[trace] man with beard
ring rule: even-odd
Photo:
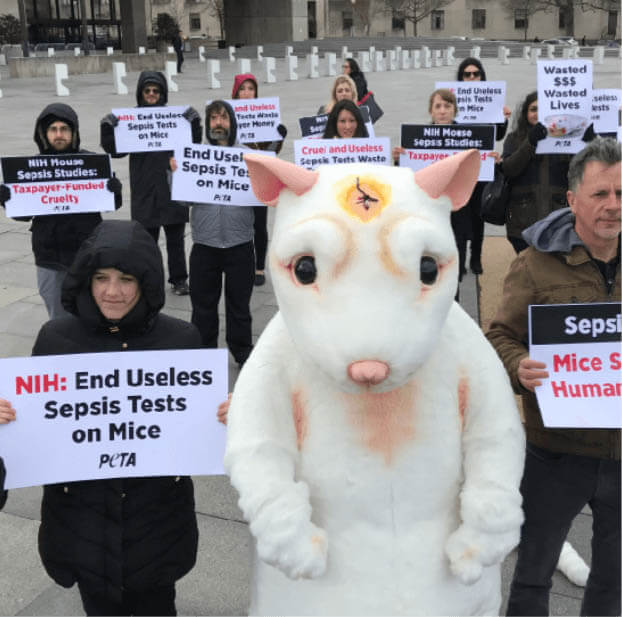
[[[39,292],[44,301],[50,320],[67,314],[61,303],[61,287],[67,271],[82,243],[102,220],[101,214],[95,211],[85,213],[55,214],[20,217],[15,220],[31,221],[32,245],[37,271],[37,280]],[[80,148],[80,139],[78,117],[76,113],[70,106],[60,103],[53,103],[44,108],[35,123],[34,140],[42,155],[90,153]],[[115,209],[121,208],[122,203],[122,186],[120,181],[114,176],[107,181],[107,187],[115,196]],[[10,187],[0,184],[0,203],[3,207],[11,197]]]
[[[173,152],[165,151],[133,152],[129,156],[130,166],[131,218],[141,223],[158,243],[160,227],[164,228],[167,247],[169,279],[173,293],[186,296],[189,292],[184,242],[185,225],[188,220],[188,207],[171,201],[170,178],[170,160]],[[159,71],[143,71],[138,78],[136,97],[138,107],[166,106],[168,99],[168,88],[165,76]],[[127,155],[117,153],[114,135],[114,128],[118,123],[118,118],[112,114],[108,114],[102,120],[100,126],[101,146],[116,159]],[[202,128],[199,115],[191,106],[182,114],[192,125],[192,142],[200,144]]]

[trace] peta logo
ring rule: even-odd
[[[104,453],[100,454],[99,467],[100,469],[106,465],[111,468],[124,467],[136,467],[136,452],[117,452],[119,453],[108,454]]]

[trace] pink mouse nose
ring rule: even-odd
[[[348,376],[355,382],[362,385],[376,385],[382,382],[388,377],[390,370],[388,365],[384,362],[368,360],[351,363],[348,368]]]

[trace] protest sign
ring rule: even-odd
[[[536,150],[536,154],[551,153],[575,153],[581,150],[585,144],[582,140],[583,134],[591,122],[592,108],[592,61],[583,59],[568,59],[564,60],[539,60],[537,64],[538,121],[546,127],[549,136],[539,141]]]
[[[243,160],[243,155],[253,153],[249,148],[224,147],[207,145],[193,144],[175,151],[175,158],[178,168],[172,175],[172,200],[199,203],[213,203],[236,206],[254,206],[263,205],[255,197],[250,184],[247,167]],[[261,151],[262,156],[275,156],[275,152]]]
[[[11,191],[11,197],[5,204],[7,216],[11,217],[108,211],[114,210],[114,194],[106,188],[107,181],[111,176],[110,156],[106,154],[67,154],[65,155],[43,155],[27,157],[3,157],[1,161],[3,181]]]
[[[294,145],[294,158],[296,164],[309,169],[313,169],[319,165],[326,164],[369,163],[389,165],[391,161],[390,138],[376,138],[372,139],[362,138],[354,138],[352,139],[333,139],[295,140]]]
[[[622,428],[622,395],[620,338],[622,333],[621,303],[602,303],[597,304],[544,305],[530,305],[529,310],[529,355],[531,359],[545,363],[550,376],[535,391],[545,426],[575,428]]]
[[[233,109],[236,117],[237,127],[237,133],[236,138],[238,142],[243,143],[282,141],[282,137],[278,132],[277,128],[280,123],[280,104],[278,96],[267,98],[243,99],[226,100]]]
[[[191,124],[182,115],[188,108],[188,106],[166,106],[164,107],[155,107],[121,108],[113,109],[112,113],[120,120],[114,130],[116,150],[119,153],[126,153],[150,151],[163,151],[174,150],[176,146],[192,142]]]
[[[463,81],[454,81],[450,82],[436,82],[435,89],[443,88],[451,90],[455,94],[457,101],[457,114],[455,120],[459,123],[476,123],[480,124],[493,123],[498,124],[506,122],[503,113],[506,96],[506,81],[467,82]]]
[[[227,350],[167,350],[157,351],[102,353],[0,359],[0,393],[17,411],[17,420],[0,428],[0,447],[7,469],[7,488],[102,478],[165,475],[222,474],[225,437],[225,429],[216,419],[217,405],[227,399]]]
[[[620,115],[622,104],[622,89],[594,89],[593,91],[591,120],[594,125],[594,131],[597,133],[616,133],[620,124]]]
[[[301,134],[303,138],[322,138],[325,130],[329,114],[322,114],[320,115],[300,118],[299,123],[301,130]],[[375,135],[373,124],[369,116],[369,112],[368,107],[364,106],[359,108],[369,137],[374,139]]]
[[[401,146],[406,149],[406,153],[400,155],[400,166],[408,167],[416,171],[433,163],[448,157],[461,151],[473,148],[480,150],[481,164],[478,180],[485,181],[491,181],[494,177],[494,159],[491,154],[494,150],[496,127],[492,125],[401,125]]]

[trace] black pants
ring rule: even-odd
[[[177,72],[179,73],[183,72],[181,70],[182,65],[184,61],[183,51],[182,50],[178,50],[176,51],[177,61]]]
[[[200,332],[204,346],[208,348],[218,348],[219,323],[218,306],[222,290],[222,282],[224,274],[225,285],[226,343],[237,363],[243,363],[250,354],[252,347],[250,300],[253,288],[255,268],[253,242],[249,242],[228,248],[217,248],[195,243],[190,254],[190,295],[192,306],[192,323],[196,325]]]
[[[185,231],[185,223],[178,223],[174,224],[163,225],[166,237],[167,255],[169,275],[169,283],[175,284],[185,282],[188,277],[188,273],[186,263],[184,239]],[[157,243],[159,238],[160,227],[148,228],[147,229]]]
[[[471,240],[470,263],[473,264],[481,264],[481,258],[484,235],[484,222],[480,214],[479,210],[474,207],[471,210],[471,219],[472,225],[471,229],[472,233]]]
[[[593,516],[592,559],[590,572],[586,585],[580,615],[620,615],[620,554],[621,550],[620,517],[621,478],[619,461],[555,453],[528,444],[524,475],[521,484],[525,521],[522,527],[517,561],[510,592],[507,615],[549,615],[549,593],[562,546],[572,522],[586,504],[590,505]]]
[[[507,236],[508,241],[511,243],[517,255],[518,254],[530,246],[521,238],[516,237],[512,236]]]
[[[156,616],[176,616],[175,597],[176,593],[174,585],[154,588],[144,592],[137,592],[123,591],[122,596],[122,601],[118,603],[91,593],[83,585],[79,584],[79,589],[84,609],[88,616],[127,616],[131,615],[142,616],[152,615]]]
[[[254,240],[255,250],[256,270],[263,271],[265,268],[265,261],[268,243],[267,220],[267,215],[268,207],[264,206],[257,206],[253,208],[254,212]]]

